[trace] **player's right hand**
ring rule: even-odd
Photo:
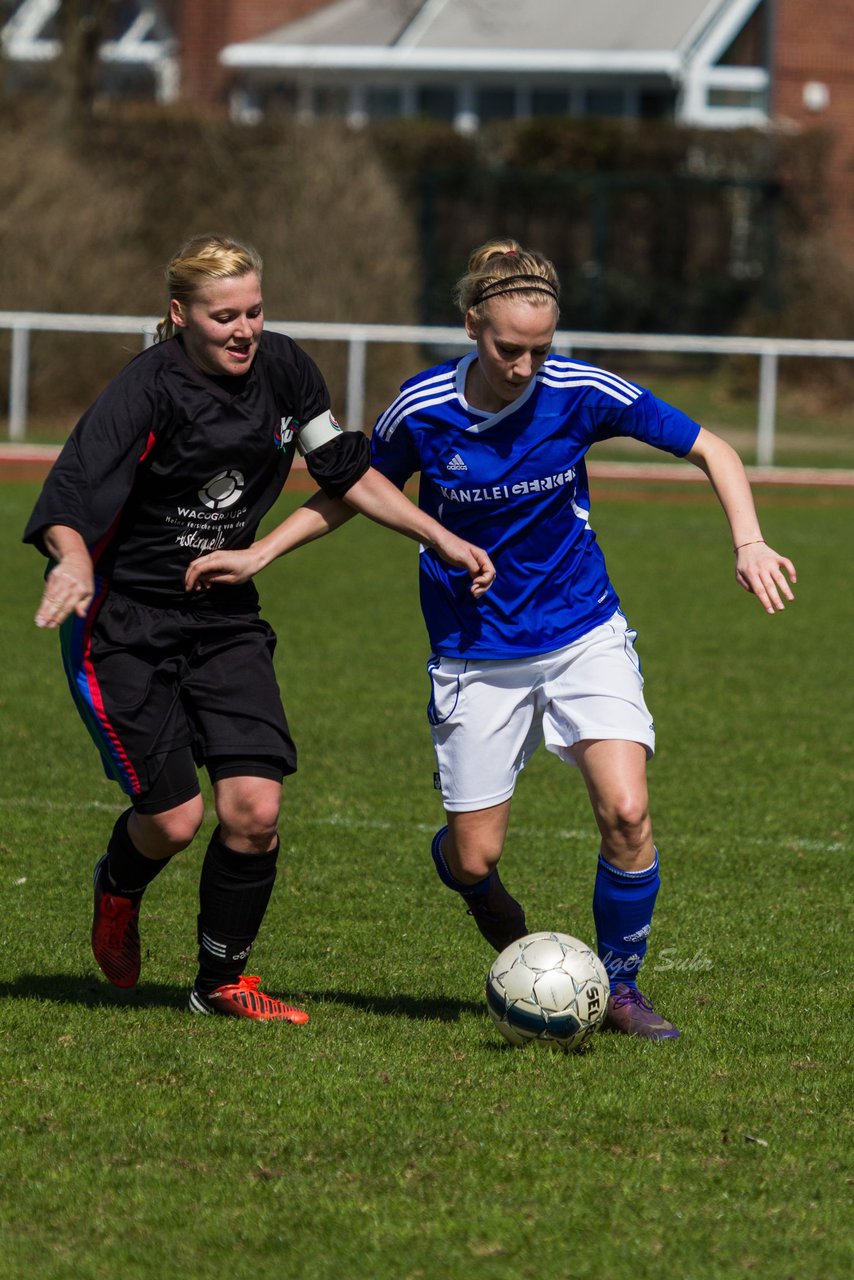
[[[216,585],[238,585],[249,581],[261,567],[257,553],[251,547],[243,550],[215,551],[199,557],[191,562],[185,574],[185,591],[190,592],[198,592]]]
[[[70,553],[59,561],[47,576],[44,591],[35,616],[35,623],[38,628],[56,629],[74,612],[80,617],[85,616],[94,594],[94,575],[91,559],[86,554]]]

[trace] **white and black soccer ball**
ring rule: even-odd
[[[218,511],[232,506],[241,498],[245,485],[245,478],[240,471],[232,468],[221,472],[203,485],[198,494],[200,500],[207,509]]]
[[[486,983],[487,1006],[495,1026],[511,1044],[521,1046],[533,1041],[561,1048],[566,1051],[579,1049],[599,1027],[605,1016],[609,992],[609,978],[602,961],[586,943],[572,936],[556,932],[540,932],[523,936],[500,953],[491,966]]]

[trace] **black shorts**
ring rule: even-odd
[[[229,615],[202,610],[159,608],[110,591],[94,600],[85,619],[72,616],[62,627],[63,662],[77,708],[100,752],[108,777],[117,780],[139,809],[157,811],[168,806],[159,787],[155,804],[147,805],[168,762],[168,789],[174,804],[198,792],[198,783],[187,775],[192,764],[216,763],[216,776],[228,776],[228,762],[261,760],[267,764],[258,769],[248,767],[240,772],[282,777],[297,770],[296,750],[289,731],[273,667],[276,638],[273,629],[254,612]]]

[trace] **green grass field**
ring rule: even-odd
[[[17,542],[36,489],[23,485],[0,488],[4,598],[0,671],[4,757],[0,786],[0,1042],[1,1046],[0,1275],[4,1280],[555,1280],[744,1277],[839,1280],[850,1275],[850,937],[846,907],[851,850],[851,494],[788,491],[758,495],[768,540],[794,558],[800,575],[795,606],[771,619],[735,585],[725,521],[713,501],[678,486],[642,502],[629,491],[594,504],[594,521],[638,640],[660,744],[649,778],[664,879],[643,986],[684,1035],[664,1045],[600,1036],[583,1056],[507,1047],[490,1025],[481,993],[491,954],[460,905],[434,878],[428,843],[441,818],[426,720],[426,645],[417,606],[415,546],[362,521],[268,569],[258,585],[280,638],[277,662],[302,768],[286,788],[280,879],[252,963],[268,990],[291,995],[313,1015],[305,1029],[192,1018],[183,1009],[194,968],[197,872],[208,831],[157,880],[143,906],[143,981],[124,997],[98,975],[88,947],[91,869],[122,803],[73,712],[59,667],[57,638],[31,625],[39,590],[39,558]],[[502,875],[527,908],[530,928],[559,928],[590,940],[596,838],[580,779],[541,751],[518,788]]]

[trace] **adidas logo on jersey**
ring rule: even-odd
[[[446,469],[450,471],[466,471],[467,467],[460,455],[457,452],[448,462],[446,465]]]

